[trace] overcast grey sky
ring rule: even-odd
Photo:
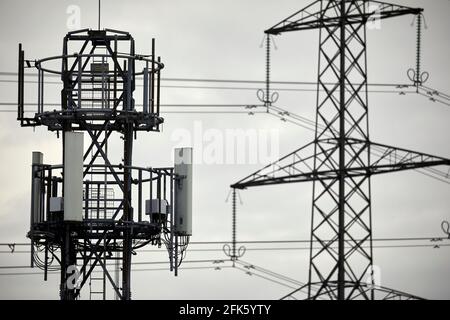
[[[201,0],[133,1],[103,0],[102,5],[102,27],[129,31],[135,37],[137,52],[149,52],[151,38],[156,37],[158,52],[166,66],[164,77],[264,80],[264,50],[260,48],[264,30],[311,2],[303,0],[233,0],[221,1]],[[442,236],[440,225],[442,220],[450,220],[450,186],[415,172],[406,172],[372,178],[374,238]],[[25,235],[29,226],[29,190],[31,151],[43,151],[46,163],[58,164],[61,158],[60,141],[44,128],[30,129],[20,128],[13,113],[0,113],[0,146],[2,153],[0,172],[0,243],[27,242]],[[17,44],[23,42],[26,58],[34,59],[61,54],[62,39],[67,31],[67,6],[76,5],[81,8],[81,27],[97,28],[97,1],[41,1],[3,0],[0,4],[0,35],[1,47],[0,71],[17,72]],[[376,142],[397,146],[450,158],[449,131],[450,107],[434,103],[417,95],[369,93],[371,139]],[[181,270],[178,279],[167,271],[137,272],[132,274],[132,298],[137,299],[278,299],[291,290],[234,269],[209,270]],[[262,240],[307,239],[309,235],[312,184],[257,188],[242,192],[243,205],[238,208],[238,238],[242,240]],[[163,133],[142,134],[136,143],[134,157],[136,165],[157,167],[171,165],[174,142],[171,134],[182,128],[192,132],[196,122],[205,129],[247,129],[278,130],[280,155],[284,155],[311,141],[314,136],[311,132],[266,115],[234,115],[166,114]],[[375,264],[381,269],[381,285],[429,298],[450,298],[450,248],[379,248],[374,250]],[[192,241],[229,239],[231,230],[230,204],[225,202],[230,184],[260,168],[259,164],[211,165],[195,165],[194,230]],[[415,64],[415,28],[411,26],[412,18],[408,16],[382,22],[381,30],[368,30],[368,57],[369,83],[407,83],[406,70]],[[424,7],[427,26],[423,41],[423,68],[430,73],[429,86],[449,93],[450,44],[448,39],[450,4],[447,0],[419,1],[396,0],[397,4]],[[284,35],[276,38],[277,50],[273,52],[272,75],[273,80],[316,81],[318,32],[313,31]],[[204,90],[163,88],[163,104],[257,104],[256,92],[239,90]],[[0,276],[0,299],[58,299],[58,275],[51,275],[47,283],[41,275]],[[307,282],[308,250],[285,251],[248,251],[242,259],[303,281]],[[315,110],[315,92],[293,92],[281,91],[278,105],[313,120]],[[14,254],[0,253],[0,265],[23,265],[29,262],[28,254],[20,253]],[[16,84],[0,83],[1,102],[16,102]],[[189,252],[187,259],[224,259],[222,252]],[[134,261],[166,261],[168,256],[163,253],[140,253]],[[33,101],[34,94],[25,96],[25,101]],[[4,273],[25,270],[0,270]]]

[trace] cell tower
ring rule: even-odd
[[[250,187],[312,181],[313,188],[309,274],[309,281],[307,285],[289,294],[286,298],[306,288],[310,299],[326,298],[333,299],[394,299],[401,298],[412,299],[416,297],[397,291],[375,286],[372,274],[373,270],[371,193],[371,176],[379,174],[442,165],[450,165],[450,160],[443,158],[372,142],[369,138],[368,119],[366,25],[372,18],[384,19],[407,15],[420,15],[424,9],[412,8],[376,1],[354,0],[318,0],[264,32],[268,35],[278,35],[288,32],[319,29],[319,58],[315,140],[310,143],[234,184],[231,188],[242,189]],[[372,279],[366,284],[367,276]],[[267,91],[266,98],[271,97]]]
[[[18,119],[23,127],[45,126],[62,138],[62,165],[51,165],[44,162],[42,153],[33,151],[30,231],[27,236],[31,239],[31,266],[42,268],[46,280],[48,271],[61,270],[60,293],[61,300],[79,299],[81,290],[89,279],[90,297],[100,294],[106,300],[106,283],[110,283],[117,297],[124,300],[131,299],[132,256],[138,249],[148,245],[166,246],[169,254],[170,270],[176,273],[189,241],[191,232],[192,194],[192,148],[175,149],[174,167],[158,168],[133,166],[133,142],[139,132],[157,132],[164,120],[160,115],[160,87],[161,71],[164,66],[155,54],[155,41],[152,39],[152,52],[148,55],[136,55],[134,38],[127,32],[109,29],[97,30],[84,29],[68,33],[64,38],[62,55],[33,61],[24,59],[23,45],[19,43]],[[25,71],[37,73],[37,109],[32,117],[25,117],[24,101]],[[46,78],[57,75],[62,80],[61,105],[46,104],[44,94],[52,95],[56,92],[46,92]],[[111,266],[121,267],[121,285],[118,276],[113,277],[110,273]],[[111,154],[111,142],[119,145],[122,152]],[[137,99],[143,101],[141,105],[136,104]],[[156,152],[150,148],[147,152]]]

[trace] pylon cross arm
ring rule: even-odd
[[[257,171],[245,178],[232,185],[233,188],[240,189],[245,189],[249,187],[284,184],[322,180],[330,180],[337,179],[339,175],[339,167],[332,165],[333,161],[325,161],[334,158],[338,149],[337,144],[333,144],[333,139],[328,139],[327,142],[328,147],[323,148],[323,143],[317,156],[324,161],[320,161],[323,165],[314,170],[314,144],[309,144],[283,157],[279,160]],[[348,143],[347,153],[350,155],[351,163],[347,163],[346,168],[347,177],[356,177],[380,174],[445,165],[450,166],[450,159],[409,150],[361,140],[351,139]],[[359,159],[367,159],[370,152],[370,165],[363,165],[364,161],[356,161]]]
[[[286,32],[316,29],[324,27],[335,27],[341,23],[340,8],[341,1],[335,0],[319,0],[314,2],[278,23],[265,31],[265,33],[277,35]],[[378,1],[354,0],[350,1],[346,0],[346,9],[347,15],[345,19],[347,24],[351,24],[364,23],[374,16],[378,19],[383,19],[412,14],[416,15],[421,13],[424,10],[420,8],[414,8],[393,4]]]

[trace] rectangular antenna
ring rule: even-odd
[[[175,235],[184,236],[188,236],[192,235],[192,179],[193,167],[192,163],[193,157],[193,152],[192,148],[176,148],[174,154],[174,173],[177,175],[174,192],[175,196],[175,222],[174,229]]]
[[[42,185],[42,172],[38,174],[38,170],[43,169],[40,167],[43,163],[43,153],[39,152],[32,152],[32,187],[31,208],[31,212],[30,219],[31,231],[34,224],[41,222],[42,194],[41,195]]]
[[[81,132],[65,132],[64,161],[64,221],[82,221],[83,215],[83,157],[84,153],[83,146],[83,142],[84,134]]]

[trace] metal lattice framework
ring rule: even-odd
[[[105,284],[110,283],[117,297],[124,300],[131,299],[131,270],[132,256],[137,248],[147,245],[165,245],[169,251],[170,269],[176,272],[187,245],[188,236],[175,234],[174,209],[175,185],[182,179],[175,174],[174,168],[156,168],[133,166],[133,142],[139,132],[158,131],[164,120],[159,114],[160,98],[160,74],[164,66],[155,54],[153,39],[151,55],[139,55],[135,53],[135,41],[128,32],[108,29],[98,30],[83,29],[68,33],[64,39],[62,55],[34,61],[26,60],[20,43],[19,48],[19,72],[18,119],[23,127],[44,126],[62,136],[63,155],[66,147],[64,133],[77,131],[86,133],[88,144],[83,157],[83,221],[65,221],[59,212],[53,212],[50,207],[51,197],[64,197],[64,165],[33,164],[33,190],[39,195],[32,200],[32,215],[30,231],[27,236],[31,239],[32,265],[42,268],[46,278],[48,270],[61,270],[60,298],[66,300],[77,299],[83,287],[100,276],[93,277],[94,272],[101,272],[102,290],[94,292],[106,299]],[[25,68],[38,73],[37,109],[32,117],[26,117],[24,111],[24,80]],[[44,98],[46,84],[44,78],[50,74],[60,75],[62,84],[60,108],[56,109],[47,105]],[[146,199],[162,199],[170,204],[168,211],[163,213],[159,203],[159,213],[153,214],[144,209]],[[122,147],[119,163],[108,153],[108,146],[114,135],[121,138],[119,143]],[[109,261],[121,262],[121,283],[110,275]],[[135,91],[137,81],[142,81],[142,103],[138,109]],[[75,287],[72,279],[73,274],[69,267],[79,266],[80,281]]]
[[[302,30],[319,29],[319,57],[315,141],[301,148],[234,184],[233,188],[244,189],[249,187],[311,181],[313,185],[311,239],[317,246],[311,246],[308,293],[310,299],[326,296],[331,299],[379,299],[375,290],[368,290],[364,283],[371,274],[373,261],[372,242],[371,181],[372,175],[440,165],[450,165],[450,160],[421,153],[374,143],[369,140],[368,117],[366,25],[370,18],[375,16],[380,19],[389,18],[409,14],[420,14],[423,10],[374,1],[342,0],[320,0],[297,12],[264,33],[273,35]]]

